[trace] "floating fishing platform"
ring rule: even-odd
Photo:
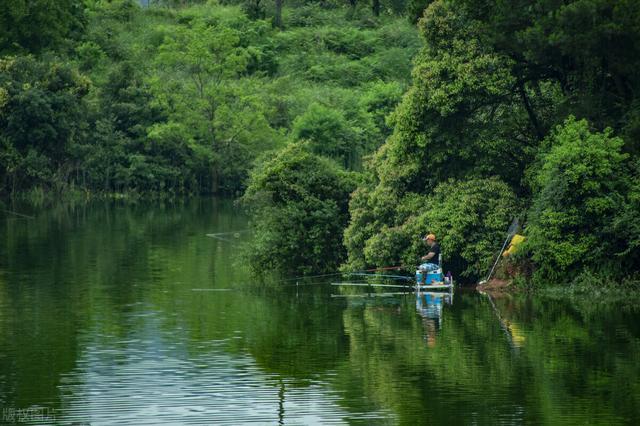
[[[428,292],[436,290],[451,290],[455,287],[453,283],[448,284],[442,283],[435,283],[437,284],[418,285],[413,287],[417,291],[424,292]]]
[[[353,282],[332,282],[331,285],[338,286],[371,287],[394,288],[401,289],[407,292],[438,292],[447,291],[452,292],[454,288],[454,282],[450,272],[444,276],[441,266],[436,269],[431,271],[425,271],[417,269],[414,276],[389,274],[369,273],[366,271],[354,272],[345,274],[349,276],[378,278],[379,279],[393,281],[399,280],[404,282],[396,284],[389,283]],[[442,259],[440,258],[440,266]]]
[[[453,282],[449,283],[437,283],[421,285],[376,283],[356,282],[332,282],[331,285],[334,286],[368,287],[374,287],[402,289],[406,292],[422,292],[420,293],[436,291],[449,291],[453,290],[454,286]]]

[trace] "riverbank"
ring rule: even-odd
[[[561,300],[567,300],[577,304],[603,305],[618,304],[625,306],[640,304],[640,280],[630,278],[620,281],[610,281],[586,272],[578,276],[571,284],[557,285],[553,284],[535,287],[518,285],[513,280],[493,279],[483,284],[476,286],[476,290],[493,294],[506,293],[526,293]]]

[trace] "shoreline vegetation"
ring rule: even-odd
[[[256,236],[247,263],[284,276],[413,264],[426,250],[419,238],[427,232],[437,234],[446,263],[459,281],[476,282],[487,273],[513,219],[518,217],[524,241],[499,270],[497,278],[518,288],[543,289],[555,282],[567,294],[607,295],[616,288],[636,293],[640,258],[640,10],[638,1],[577,0],[555,4],[540,0],[526,0],[518,8],[509,3],[472,0],[401,1],[264,3],[247,1],[157,1],[144,8],[132,0],[64,0],[49,8],[45,2],[31,2],[27,11],[11,4],[0,20],[0,192],[43,203],[50,197],[168,198],[208,194],[235,198],[250,212]]]
[[[474,286],[476,290],[495,296],[503,294],[513,294],[524,293],[554,299],[571,301],[575,305],[592,305],[594,309],[599,305],[608,305],[615,304],[625,308],[630,307],[636,308],[640,302],[640,279],[627,278],[619,282],[607,281],[598,275],[583,273],[570,283],[554,284],[531,286],[523,280],[494,278],[485,283]]]

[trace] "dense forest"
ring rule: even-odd
[[[281,9],[280,26],[274,24],[274,11],[256,2],[233,4],[197,1],[151,2],[147,8],[132,0],[98,1],[60,1],[10,2],[0,13],[0,122],[2,150],[0,156],[0,191],[5,194],[90,192],[97,193],[216,194],[237,195],[245,188],[248,172],[260,159],[290,143],[306,140],[317,154],[333,157],[342,167],[361,168],[361,156],[378,148],[391,131],[384,119],[399,101],[410,81],[411,59],[421,46],[418,33],[408,20],[394,14],[376,17],[367,6],[353,8],[338,4],[302,3]]]
[[[419,237],[428,231],[437,234],[448,267],[467,280],[475,280],[488,270],[515,216],[527,240],[500,272],[518,282],[540,283],[636,281],[640,255],[640,55],[640,4],[634,0],[447,0],[297,1],[176,1],[158,2],[63,0],[52,6],[46,1],[11,1],[0,12],[0,190],[6,195],[38,197],[47,194],[216,194],[238,196],[253,215],[256,233],[249,263],[288,274],[395,265],[414,265],[425,249]]]

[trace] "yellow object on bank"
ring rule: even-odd
[[[503,254],[503,257],[507,257],[513,255],[517,250],[518,245],[522,243],[525,239],[525,237],[519,234],[515,234],[512,238],[508,248]]]

